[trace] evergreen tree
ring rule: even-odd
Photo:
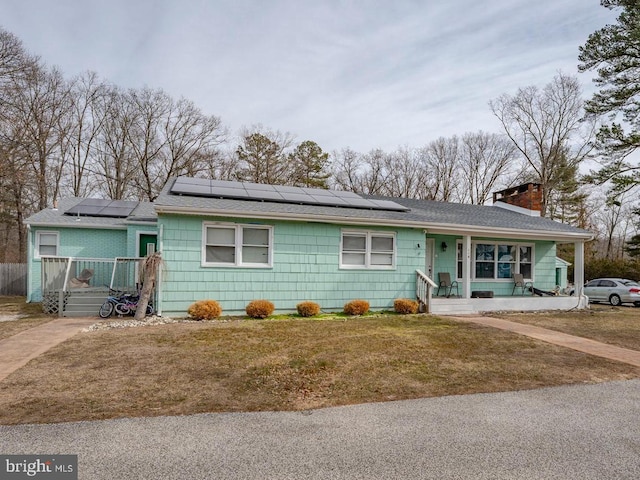
[[[327,171],[329,160],[329,155],[323,151],[319,145],[312,141],[308,140],[299,144],[289,156],[290,168],[294,173],[294,179],[293,184],[299,186],[328,189],[327,181],[330,175]]]
[[[640,147],[640,54],[640,3],[635,0],[601,0],[601,5],[609,9],[621,9],[616,23],[607,25],[590,35],[584,45],[580,47],[579,59],[581,63],[579,67],[580,71],[597,70],[597,77],[593,80],[599,90],[586,105],[586,110],[595,115],[608,118],[609,123],[603,125],[598,134],[598,147],[610,157],[604,167],[590,176],[590,180],[602,183],[611,181],[615,193],[627,191],[640,183],[640,166],[629,160],[628,155]]]

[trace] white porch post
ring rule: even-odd
[[[463,298],[469,299],[471,294],[471,236],[465,235],[463,238],[463,263],[462,267],[463,285]]]
[[[580,298],[582,304],[583,287],[585,282],[584,273],[584,242],[575,242],[574,245],[575,252],[574,253],[574,283],[575,293],[576,297]]]

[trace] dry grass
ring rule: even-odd
[[[496,316],[512,321],[529,324],[595,340],[602,342],[635,350],[640,350],[640,308],[624,306],[614,307],[602,304],[591,305],[590,310],[578,310],[566,312],[515,313],[509,314],[502,313]]]
[[[25,297],[19,296],[0,296],[0,318],[9,317],[17,318],[19,320],[12,320],[0,321],[0,340],[16,334],[20,332],[47,322],[52,320],[56,316],[52,315],[47,315],[42,312],[42,305],[39,303],[26,303]]]
[[[83,333],[51,350],[0,382],[0,424],[34,423],[208,412],[273,410],[299,410],[337,405],[448,395],[535,388],[545,386],[640,377],[640,369],[547,344],[506,332],[421,315],[411,316],[388,315],[363,318],[248,320],[178,324]]]

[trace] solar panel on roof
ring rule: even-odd
[[[185,177],[178,177],[170,189],[170,194],[204,197],[222,198],[244,200],[324,206],[397,211],[409,211],[410,209],[391,201],[382,201],[378,203],[364,198],[354,192],[317,189],[305,187],[281,186],[243,182],[234,182],[218,180],[208,180]]]
[[[249,196],[246,190],[238,188],[234,188],[222,187],[217,186],[211,189],[211,196],[223,198],[248,198]]]
[[[275,191],[250,191],[250,198],[254,200],[261,200],[263,201],[267,200],[282,202],[284,200],[281,194]]]
[[[65,215],[80,216],[108,217],[113,218],[125,218],[129,216],[139,203],[135,201],[130,201],[103,199],[96,199],[91,198],[84,199],[76,205],[65,211]]]

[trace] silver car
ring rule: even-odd
[[[633,303],[636,307],[640,307],[640,285],[635,281],[627,279],[615,278],[600,278],[589,281],[584,287],[584,294],[589,297],[590,302],[607,302],[615,306],[621,305],[623,303]]]

